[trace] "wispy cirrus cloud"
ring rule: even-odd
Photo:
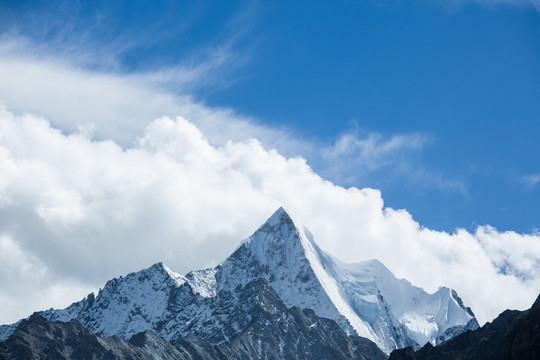
[[[348,162],[352,160],[362,166],[373,169],[386,166],[395,162],[395,154],[407,151],[422,149],[429,141],[427,136],[418,133],[390,136],[386,138],[381,134],[377,133],[367,133],[360,135],[357,130],[356,132],[342,134],[335,143],[323,149],[322,154],[323,158],[331,160],[343,159]]]
[[[35,52],[30,39],[10,38],[0,39],[0,78],[2,82],[0,89],[0,99],[14,111],[30,111],[54,119],[55,125],[69,132],[76,131],[78,127],[93,124],[96,130],[96,136],[113,139],[126,146],[131,144],[150,119],[169,114],[183,114],[199,121],[202,127],[213,127],[216,117],[229,122],[234,129],[228,135],[246,136],[251,130],[255,135],[255,120],[236,114],[231,109],[215,109],[211,110],[195,100],[192,94],[193,89],[216,79],[213,74],[236,58],[231,54],[218,51],[216,56],[190,66],[184,65],[134,73],[114,72],[93,70],[82,67],[75,60],[50,53]],[[209,135],[217,142],[225,142],[217,131]],[[77,119],[73,119],[72,113],[78,113]],[[171,82],[176,89],[171,90]]]
[[[536,185],[540,183],[540,173],[535,173],[537,174],[526,175],[521,177],[520,180],[524,185],[526,189],[531,189],[535,187]]]
[[[444,5],[453,7],[461,5],[467,3],[476,3],[485,6],[491,7],[499,5],[506,5],[533,8],[540,12],[540,0],[440,0]]]
[[[418,132],[412,133],[387,135],[375,132],[369,132],[356,129],[355,130],[341,134],[335,142],[321,148],[321,153],[322,164],[318,169],[322,174],[342,184],[349,185],[376,180],[379,184],[391,180],[407,181],[416,186],[420,186],[424,188],[433,188],[446,191],[456,191],[460,193],[467,193],[466,183],[461,179],[454,176],[445,175],[434,169],[428,169],[423,165],[419,155],[435,142],[434,138],[427,134]]]

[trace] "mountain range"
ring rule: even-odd
[[[119,360],[153,359],[176,360],[261,359],[334,359],[384,360],[388,358],[372,341],[356,336],[347,336],[334,320],[319,318],[312,310],[295,308],[287,309],[274,291],[262,277],[238,289],[241,309],[251,315],[250,324],[239,334],[229,341],[215,346],[191,334],[179,341],[167,342],[148,330],[134,335],[128,341],[116,336],[103,338],[93,333],[76,319],[66,322],[48,321],[37,313],[20,322],[13,334],[4,342],[0,342],[0,360],[36,359]],[[507,310],[493,321],[475,330],[469,330],[434,347],[429,342],[417,351],[410,347],[392,351],[389,360],[534,360],[540,359],[540,295],[531,308],[525,311]]]
[[[37,359],[65,359],[88,360],[111,359],[121,360],[150,359],[180,360],[257,359],[331,359],[386,360],[387,356],[371,341],[357,336],[348,336],[333,320],[320,318],[310,309],[287,308],[264,279],[258,279],[234,290],[234,297],[238,300],[230,309],[232,317],[245,324],[242,330],[228,341],[217,344],[213,344],[193,334],[187,336],[177,341],[166,341],[156,335],[153,331],[147,330],[136,334],[127,339],[114,336],[104,338],[94,333],[77,320],[73,319],[67,322],[55,321],[48,321],[37,312],[27,319],[21,321],[7,341],[0,343],[0,360]]]
[[[404,279],[398,279],[378,260],[370,260],[355,264],[345,264],[320,249],[309,231],[285,209],[280,208],[224,261],[214,268],[193,271],[185,275],[176,274],[160,262],[149,268],[110,280],[97,295],[92,294],[64,309],[49,309],[14,324],[0,326],[0,340],[11,339],[20,325],[45,318],[54,327],[61,323],[79,324],[105,344],[113,338],[116,345],[130,343],[139,337],[150,332],[170,344],[194,343],[217,352],[239,343],[250,355],[274,352],[275,356],[287,351],[291,354],[303,347],[319,351],[313,344],[322,344],[333,336],[340,339],[329,341],[341,345],[329,347],[335,352],[343,354],[343,358],[362,358],[354,350],[369,347],[374,359],[377,352],[370,347],[371,341],[387,355],[394,349],[409,347],[419,349],[427,343],[437,345],[466,331],[478,328],[478,324],[472,312],[452,289],[442,287],[431,295]],[[314,335],[317,341],[304,334],[300,342],[291,329],[301,330],[300,323],[318,329],[323,329],[325,334]],[[260,318],[261,311],[269,316]],[[265,326],[272,331],[264,332]]]

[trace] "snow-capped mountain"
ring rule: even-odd
[[[179,341],[167,342],[148,330],[138,333],[127,339],[122,339],[116,336],[103,338],[93,333],[76,319],[68,322],[48,321],[37,313],[20,322],[17,328],[7,341],[0,343],[0,359],[10,360],[29,359],[43,359],[142,360],[152,359],[171,360],[234,360],[257,359],[292,360],[318,359],[339,360],[386,360],[387,356],[371,341],[361,337],[347,335],[334,320],[318,317],[311,309],[287,308],[265,279],[259,278],[242,287],[237,287],[234,291],[235,304],[229,310],[231,319],[240,318],[249,320],[242,331],[227,341],[217,344],[212,344],[194,334],[190,334]],[[222,291],[217,297],[229,297],[230,291]]]
[[[218,267],[214,276],[217,291],[243,284],[255,277],[265,277],[287,305],[313,309],[318,315],[336,320],[344,330],[372,340],[384,351],[388,353],[394,349],[409,346],[420,346],[428,342],[437,344],[467,329],[477,328],[478,324],[471,310],[465,307],[455,291],[442,286],[435,294],[429,294],[404,279],[398,279],[379,261],[371,260],[356,264],[344,264],[322,251],[313,240],[313,235],[299,222],[284,209],[280,208],[224,262]]]
[[[118,335],[126,339],[141,331],[152,330],[165,340],[178,340],[192,333],[213,344],[223,343],[244,330],[250,321],[250,314],[241,307],[242,302],[236,290],[259,278],[264,278],[277,293],[287,307],[310,308],[319,316],[335,320],[347,333],[361,336],[373,341],[386,353],[405,346],[419,347],[427,342],[437,344],[468,329],[474,329],[479,326],[474,316],[453,290],[443,287],[431,295],[402,279],[398,279],[379,261],[371,260],[356,264],[344,264],[322,251],[314,242],[312,234],[285,210],[280,208],[226,260],[215,268],[191,272],[183,276],[176,274],[160,263],[141,271],[109,281],[97,296],[93,294],[63,310],[48,310],[40,314],[48,319],[65,321],[76,319],[101,336]],[[5,339],[15,329],[15,325],[0,327],[0,339]]]

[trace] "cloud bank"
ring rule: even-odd
[[[405,277],[416,285],[433,292],[442,284],[456,289],[482,322],[490,320],[505,308],[528,308],[540,290],[540,233],[520,234],[513,232],[499,232],[490,226],[479,226],[473,234],[460,228],[452,234],[430,230],[418,224],[407,211],[385,207],[380,192],[373,189],[343,188],[323,179],[312,170],[301,157],[285,157],[277,151],[264,148],[258,140],[228,141],[221,145],[212,145],[197,126],[183,118],[162,117],[153,121],[142,131],[132,146],[124,147],[111,140],[95,140],[88,131],[64,133],[43,118],[29,114],[16,115],[4,107],[0,111],[0,257],[3,267],[0,277],[3,287],[0,310],[0,323],[14,321],[40,308],[65,306],[103,285],[107,279],[163,261],[176,272],[184,273],[190,270],[214,265],[223,259],[279,206],[284,205],[310,228],[321,247],[347,263],[377,257],[399,277]]]

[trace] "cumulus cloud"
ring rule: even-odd
[[[221,145],[213,145],[195,124],[183,118],[160,117],[146,126],[132,146],[124,147],[114,141],[94,139],[89,131],[62,132],[43,118],[29,114],[17,115],[4,108],[0,111],[0,255],[4,267],[0,275],[3,288],[0,311],[0,323],[13,321],[40,308],[64,306],[103,285],[107,279],[163,261],[176,272],[184,273],[190,270],[214,265],[223,259],[281,204],[288,208],[311,229],[321,247],[344,261],[351,262],[377,257],[397,275],[431,291],[442,285],[454,287],[482,322],[490,320],[505,308],[527,308],[540,290],[540,235],[498,231],[490,227],[478,227],[474,233],[460,229],[451,234],[428,229],[419,225],[407,211],[385,207],[379,190],[340,187],[318,176],[301,157],[286,157],[276,150],[268,150],[257,140],[228,141]],[[18,301],[26,293],[42,294],[22,303]]]

